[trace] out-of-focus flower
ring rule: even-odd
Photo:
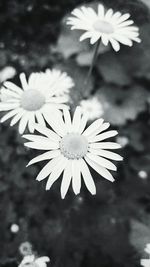
[[[22,261],[19,265],[18,267],[47,267],[47,263],[50,261],[49,257],[45,256],[41,257],[37,257],[36,259],[35,255],[27,255],[29,256],[25,256]]]
[[[80,107],[77,107],[72,120],[71,119],[70,112],[66,109],[64,109],[64,119],[61,114],[54,117],[47,115],[45,118],[54,131],[51,131],[48,127],[43,127],[39,124],[35,125],[35,129],[43,135],[24,135],[23,137],[29,140],[29,142],[25,143],[25,146],[35,149],[42,150],[46,150],[47,152],[38,156],[30,161],[28,165],[30,165],[45,160],[50,160],[41,171],[36,178],[39,182],[49,176],[46,186],[46,190],[50,189],[52,185],[59,177],[63,172],[63,177],[61,187],[61,196],[64,198],[68,190],[71,180],[75,194],[79,194],[81,186],[81,174],[82,174],[85,184],[91,194],[96,194],[96,187],[88,167],[89,164],[97,173],[113,183],[114,179],[108,170],[112,170],[116,171],[116,167],[109,159],[118,161],[123,160],[121,156],[115,153],[109,151],[106,149],[118,149],[122,146],[113,142],[106,142],[103,140],[118,135],[117,131],[113,131],[113,130],[102,133],[111,125],[108,123],[103,123],[103,119],[99,119],[95,121],[85,130],[88,117],[86,113],[82,113]]]
[[[16,224],[12,224],[10,228],[10,231],[13,233],[17,233],[19,230],[19,226]]]
[[[0,82],[3,82],[9,79],[11,79],[16,75],[16,71],[14,67],[8,66],[5,67],[5,68],[0,71]]]
[[[24,132],[27,126],[30,132],[34,132],[34,125],[35,121],[45,126],[45,122],[44,120],[45,114],[51,113],[55,114],[57,110],[65,107],[64,103],[68,101],[68,95],[64,94],[73,86],[73,82],[71,78],[65,73],[63,73],[58,70],[53,69],[52,71],[47,69],[45,73],[32,73],[29,77],[28,83],[25,74],[23,73],[20,74],[20,78],[22,86],[21,88],[11,82],[5,82],[4,86],[1,90],[1,96],[0,111],[9,111],[6,115],[2,117],[1,122],[3,122],[13,117],[10,124],[12,126],[19,121],[19,131],[21,135]]]
[[[23,242],[19,247],[20,254],[24,256],[31,255],[32,255],[32,244],[30,242],[26,241],[27,242]]]
[[[149,267],[150,265],[150,258],[148,259],[141,259],[140,264],[145,267]],[[144,251],[149,254],[150,254],[150,243],[148,243],[145,248]]]
[[[102,117],[103,113],[104,113],[103,108],[103,107],[96,97],[91,98],[93,99],[82,100],[80,103],[80,105],[83,111],[84,112],[88,113],[88,116],[89,120],[93,120],[99,118],[97,117]]]
[[[135,120],[137,116],[140,112],[144,111],[146,107],[148,92],[139,86],[136,86],[131,88],[127,90],[121,89],[123,88],[114,87],[110,85],[99,89],[99,91],[96,95],[103,106],[104,113],[103,116],[104,119],[115,125],[124,125],[127,121],[128,120]]]
[[[148,177],[148,175],[146,171],[142,170],[138,172],[138,176],[142,179],[147,179]],[[146,252],[146,249],[145,250]],[[150,252],[150,249],[149,250]]]
[[[123,147],[124,147],[129,144],[129,140],[128,137],[124,136],[120,136],[116,138],[117,143],[118,143]]]
[[[94,9],[90,7],[86,7],[82,6],[81,8],[77,8],[71,13],[75,16],[68,18],[67,24],[72,26],[71,28],[72,30],[76,29],[85,31],[80,38],[80,42],[90,37],[90,43],[93,44],[97,42],[101,38],[102,43],[106,46],[110,43],[115,51],[120,51],[120,43],[129,46],[133,46],[133,41],[137,42],[141,42],[139,35],[139,31],[138,27],[134,26],[134,21],[130,19],[130,14],[127,13],[122,15],[119,11],[115,12],[111,9],[106,10],[102,4],[98,4],[98,12],[96,13]]]

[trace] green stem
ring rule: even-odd
[[[95,47],[95,49],[92,61],[91,65],[88,72],[87,76],[85,80],[84,85],[85,86],[88,84],[89,80],[90,77],[94,66],[96,60],[98,55],[98,51],[100,43],[100,39],[99,39],[96,44]]]

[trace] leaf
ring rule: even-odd
[[[124,65],[120,63],[119,58],[118,58],[116,53],[109,52],[100,56],[97,62],[97,67],[105,82],[110,83],[116,84],[121,86],[128,85],[131,83],[131,79],[129,75],[124,67]]]

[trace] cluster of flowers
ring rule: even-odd
[[[4,82],[0,94],[0,111],[8,112],[2,117],[1,122],[11,119],[10,125],[12,126],[19,122],[19,133],[22,134],[28,129],[29,133],[22,136],[29,141],[24,146],[34,149],[47,151],[41,154],[30,161],[28,165],[47,160],[48,162],[40,172],[36,179],[40,181],[48,177],[46,186],[46,190],[49,190],[54,182],[63,174],[61,186],[61,195],[63,199],[67,192],[71,182],[75,194],[79,194],[81,187],[81,177],[82,175],[85,185],[92,195],[96,194],[96,187],[89,169],[88,165],[103,177],[112,182],[115,180],[109,170],[116,171],[116,166],[109,160],[121,161],[122,157],[115,153],[107,150],[118,149],[121,147],[118,143],[112,142],[105,142],[106,139],[117,135],[117,131],[111,130],[103,132],[109,128],[110,124],[103,121],[103,119],[96,119],[90,126],[86,127],[89,116],[87,113],[82,111],[81,107],[77,107],[72,118],[67,104],[69,91],[74,85],[74,81],[67,74],[55,69],[51,70],[48,69],[44,72],[36,73],[32,73],[27,81],[24,73],[20,74],[21,87],[18,86],[9,81]],[[73,17],[68,18],[67,24],[71,25],[72,30],[76,29],[84,31],[80,38],[80,42],[88,38],[91,44],[102,42],[106,47],[110,43],[115,51],[120,51],[120,43],[129,46],[133,46],[133,41],[140,42],[138,27],[133,26],[134,21],[130,19],[130,14],[122,14],[109,9],[106,12],[103,5],[99,4],[97,13],[92,7],[82,7],[73,11]],[[32,267],[46,267],[49,261],[49,257],[37,257],[33,254],[29,255],[25,255],[19,267],[31,266]],[[147,260],[142,260],[141,264],[145,267],[149,266]],[[150,250],[148,246],[148,254]],[[34,133],[37,130],[38,134]]]
[[[50,260],[49,257],[46,256],[38,257],[34,251],[33,252],[32,246],[30,242],[26,241],[27,242],[24,242],[20,245],[19,250],[21,254],[23,257],[22,261],[21,262],[18,267],[47,267],[47,263],[51,261]]]
[[[93,195],[96,194],[96,187],[90,172],[88,165],[103,177],[112,182],[115,181],[109,170],[116,171],[116,166],[109,160],[121,161],[122,157],[115,153],[107,150],[118,149],[122,146],[114,142],[105,142],[104,140],[117,135],[117,131],[111,130],[103,132],[109,128],[110,124],[104,122],[102,118],[95,121],[87,128],[88,114],[82,111],[81,107],[77,107],[72,118],[67,104],[69,90],[74,86],[74,82],[67,74],[55,69],[49,70],[39,73],[32,73],[27,81],[24,73],[20,73],[21,88],[9,81],[4,82],[0,95],[1,99],[0,107],[0,111],[10,111],[2,117],[1,122],[11,118],[11,127],[19,121],[19,133],[23,134],[28,127],[30,133],[22,136],[29,141],[24,146],[34,149],[47,151],[30,161],[28,165],[47,160],[48,162],[38,175],[36,179],[40,181],[48,177],[46,186],[46,190],[49,190],[54,182],[63,174],[61,186],[61,195],[63,199],[67,192],[71,182],[75,194],[79,194],[81,186],[81,175],[87,188]],[[110,43],[115,51],[120,51],[120,43],[129,46],[133,46],[133,41],[140,42],[138,27],[134,26],[129,14],[122,15],[120,12],[115,12],[111,9],[105,10],[104,5],[98,4],[98,13],[90,7],[82,7],[73,11],[73,17],[68,18],[67,24],[72,26],[72,30],[76,29],[85,31],[80,38],[80,42],[89,37],[91,44],[101,41],[106,46]],[[37,130],[38,134],[33,133]]]

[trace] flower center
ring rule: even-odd
[[[30,89],[26,91],[22,94],[21,103],[22,108],[28,111],[35,111],[40,109],[45,103],[45,99],[44,95],[37,90],[33,89]]]
[[[113,27],[110,23],[103,20],[97,19],[99,20],[95,20],[97,21],[93,24],[93,26],[95,30],[100,32],[103,33],[110,34],[114,32],[114,28]]]
[[[88,150],[88,142],[85,137],[79,134],[75,133],[69,133],[61,139],[60,144],[60,149],[62,154],[69,159],[79,159],[85,156]]]

